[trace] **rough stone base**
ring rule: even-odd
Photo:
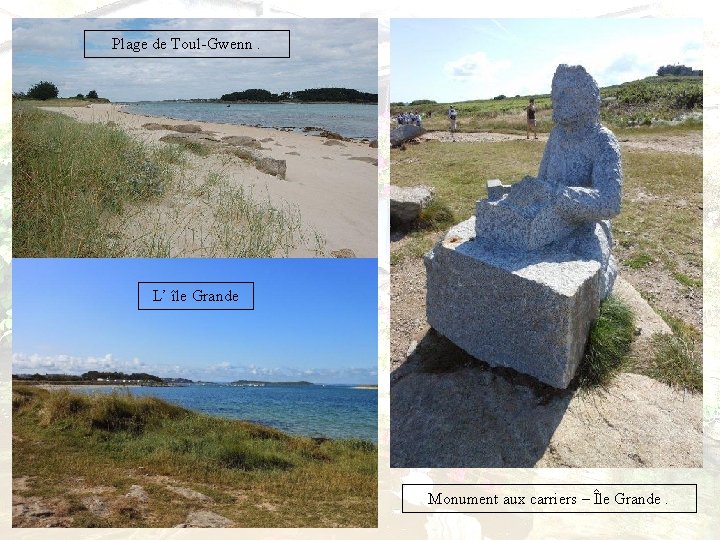
[[[591,324],[598,315],[600,301],[611,289],[616,273],[614,262],[610,255],[611,240],[605,223],[590,224],[579,229],[566,239],[536,251],[525,252],[506,249],[492,250],[475,240],[475,217],[455,226],[425,257],[427,273],[427,320],[433,328],[473,356],[493,365],[512,368],[557,388],[566,388],[573,378],[583,354]]]

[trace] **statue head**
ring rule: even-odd
[[[599,119],[600,96],[598,85],[591,75],[581,66],[570,66],[560,63],[553,77],[551,94],[553,110],[552,116],[554,122],[563,125],[597,123]]]

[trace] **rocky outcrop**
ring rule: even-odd
[[[170,134],[161,137],[160,141],[182,145],[195,144],[201,145],[211,152],[226,152],[249,162],[260,171],[285,180],[288,165],[285,160],[279,160],[262,154],[259,141],[250,137],[225,137],[221,142],[206,133],[192,133],[180,135]]]
[[[236,524],[230,520],[213,512],[204,510],[199,510],[189,513],[186,519],[186,522],[175,526],[177,528],[221,528],[232,527]]]
[[[662,383],[638,374],[622,373],[606,388],[574,391],[553,389],[517,372],[487,366],[478,362],[432,330],[421,341],[406,362],[393,373],[390,392],[391,414],[391,467],[433,468],[437,467],[476,468],[505,467],[594,467],[599,468],[636,467],[701,467],[703,463],[702,395],[675,390]]]
[[[220,139],[227,144],[235,146],[240,146],[259,149],[262,145],[258,140],[248,136],[228,136]]]

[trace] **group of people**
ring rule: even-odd
[[[398,125],[415,125],[421,127],[422,118],[420,114],[416,112],[404,112],[397,115],[397,119]]]
[[[536,108],[533,97],[531,98],[528,105],[525,109],[527,118],[527,139],[530,139],[530,132],[532,131],[535,139],[538,139],[536,127]],[[396,119],[399,125],[415,125],[421,128],[422,118],[418,112],[402,112],[397,115]],[[447,115],[450,122],[450,130],[453,135],[457,128],[457,120],[458,114],[454,106],[450,106]]]

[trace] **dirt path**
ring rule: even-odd
[[[617,136],[622,147],[638,150],[650,150],[664,152],[672,152],[702,155],[702,131],[697,130],[675,135],[649,135]],[[454,140],[458,142],[498,142],[527,139],[525,135],[520,135],[488,132],[466,133],[452,133],[445,131],[429,132],[419,138],[426,140],[436,140],[442,142],[450,142]],[[546,134],[538,134],[538,142],[546,142],[548,137]]]

